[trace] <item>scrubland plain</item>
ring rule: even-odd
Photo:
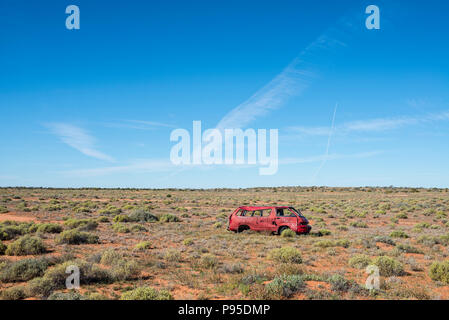
[[[70,189],[0,188],[0,295],[2,299],[278,299],[449,299],[449,194],[448,189],[281,187],[271,188],[197,190]],[[243,205],[288,205],[299,209],[309,219],[313,229],[309,235],[297,235],[287,232],[280,236],[250,231],[235,233],[226,230],[228,217],[236,207]],[[380,288],[368,290],[365,286],[367,265],[377,265],[380,271]],[[80,290],[66,290],[67,266],[80,268]]]

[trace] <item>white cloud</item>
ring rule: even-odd
[[[226,114],[217,124],[216,128],[222,130],[226,128],[240,128],[244,127],[254,120],[282,106],[288,98],[299,95],[309,87],[310,83],[318,77],[318,70],[329,63],[330,57],[335,49],[347,46],[344,42],[337,38],[347,38],[352,32],[352,24],[343,19],[339,23],[339,28],[331,28],[313,42],[306,48],[277,76],[247,100]]]
[[[449,120],[449,111],[445,111],[440,113],[430,114],[423,116],[391,118],[385,118],[348,122],[335,127],[335,134],[344,134],[366,132],[382,132],[397,129],[408,126],[430,123]],[[330,129],[326,127],[288,127],[288,131],[302,135],[315,136],[324,136],[329,134]]]
[[[62,123],[52,123],[46,125],[54,134],[58,136],[61,141],[85,155],[91,157],[102,160],[112,162],[115,160],[113,158],[95,149],[95,139],[91,136],[84,130],[80,128],[70,124]]]

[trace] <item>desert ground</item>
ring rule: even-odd
[[[7,300],[28,299],[303,299],[449,299],[449,189],[295,187],[197,190],[83,189],[0,188],[0,297]],[[252,231],[237,233],[226,230],[228,217],[234,209],[243,205],[288,205],[299,209],[310,221],[313,231],[307,235],[259,233]],[[80,289],[66,289],[66,269],[70,266],[78,267],[80,274]],[[380,273],[379,289],[364,286],[368,276],[365,268],[376,265]]]

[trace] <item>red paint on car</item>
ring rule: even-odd
[[[279,234],[284,230],[288,228],[299,234],[306,234],[310,232],[311,228],[308,221],[301,213],[301,212],[292,207],[284,206],[260,206],[256,207],[252,206],[243,206],[236,209],[229,217],[229,221],[228,230],[239,232],[250,229],[257,231],[267,231]]]

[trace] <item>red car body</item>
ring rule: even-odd
[[[257,207],[243,206],[236,209],[229,217],[229,221],[228,230],[239,232],[250,229],[257,231],[267,231],[278,234],[288,228],[299,234],[306,234],[310,232],[311,228],[307,219],[297,210],[292,207],[284,206],[269,206]]]

